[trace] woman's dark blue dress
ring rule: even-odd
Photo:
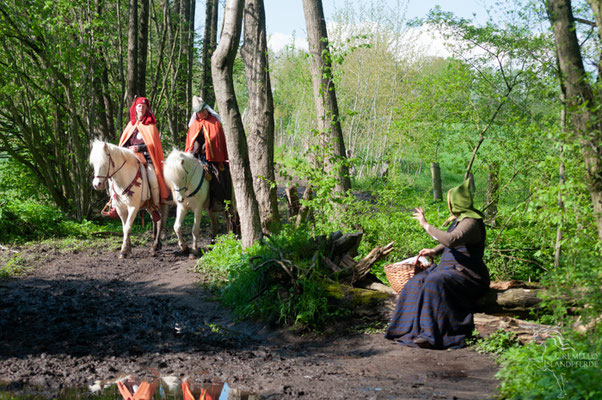
[[[473,313],[475,300],[486,292],[489,286],[489,273],[483,261],[483,255],[485,243],[485,228],[482,220],[475,220],[481,231],[481,240],[474,243],[463,243],[452,248],[446,247],[443,252],[439,263],[416,275],[404,286],[398,297],[395,311],[391,322],[386,332],[385,337],[411,347],[418,347],[414,342],[417,338],[426,339],[432,348],[443,349],[464,347],[466,338],[470,336],[474,330]],[[452,232],[458,225],[455,221],[446,232]]]

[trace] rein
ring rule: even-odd
[[[109,173],[111,166],[115,167],[115,164],[110,153],[106,152],[109,158],[109,166],[107,170],[107,175],[105,176],[94,176],[94,178],[104,178],[106,182],[106,180],[110,179],[125,165],[127,160],[124,160],[120,167],[115,170],[112,174],[109,174]]]
[[[197,194],[201,187],[204,181],[205,175],[203,171],[201,174],[201,178],[199,183],[195,190],[186,196],[185,198],[189,198],[192,197]],[[173,189],[178,192],[179,192],[188,190],[188,186],[185,186],[179,189]],[[193,172],[193,176],[197,169],[199,165],[199,164],[197,164]],[[185,168],[184,170],[186,171],[187,176],[189,175],[188,170],[187,172]],[[188,184],[191,182],[189,181],[186,183]],[[202,162],[200,163],[202,166]]]
[[[134,192],[130,189],[134,186],[140,187],[142,184],[142,174],[139,166],[137,173],[133,179],[127,187],[123,191],[120,195],[126,195],[129,197],[133,196]],[[127,160],[124,160],[122,164],[111,174],[109,172],[111,167],[115,168],[115,164],[113,160],[110,152],[106,152],[109,158],[109,165],[106,176],[95,176],[95,178],[104,178],[105,181],[113,178],[122,168],[126,164]],[[113,181],[112,185],[113,191],[113,198],[117,198],[117,194]]]

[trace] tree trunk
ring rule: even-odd
[[[213,107],[215,104],[215,96],[211,72],[211,59],[212,55],[215,50],[217,41],[217,27],[218,5],[218,0],[206,0],[206,12],[204,38],[202,54],[201,77],[201,96],[206,103]]]
[[[244,18],[244,44],[241,49],[241,53],[245,66],[245,72],[249,96],[248,110],[249,120],[247,124],[247,136],[251,170],[255,194],[258,204],[262,229],[267,232],[274,232],[279,230],[281,224],[276,195],[277,190],[274,169],[274,107],[270,80],[265,22],[265,14],[263,0],[246,0]]]
[[[135,97],[139,94],[136,93],[137,87],[137,76],[138,68],[137,64],[138,46],[138,42],[137,38],[138,32],[138,25],[137,4],[137,0],[129,0],[129,13],[128,36],[128,60],[126,80],[127,80],[126,107],[132,104]]]
[[[137,62],[136,93],[137,96],[146,96],[146,73],[148,49],[149,0],[142,0],[140,3],[139,26],[137,53]]]
[[[433,198],[434,201],[442,201],[442,185],[440,168],[439,163],[435,162],[431,162],[431,174],[432,178]]]
[[[182,56],[181,57],[181,68],[180,72],[181,80],[181,95],[182,97],[181,110],[183,117],[181,124],[184,129],[184,122],[188,122],[187,118],[189,115],[188,110],[190,110],[192,101],[190,89],[191,89],[191,78],[190,74],[191,70],[190,60],[192,59],[193,44],[190,40],[191,31],[193,31],[191,10],[193,1],[191,0],[181,0],[181,27],[180,44]]]
[[[351,188],[348,167],[346,163],[346,153],[340,121],[334,82],[326,27],[322,4],[322,0],[302,0],[307,28],[310,58],[310,65],[312,76],[315,104],[318,121],[318,129],[323,137],[321,148],[332,147],[332,154],[326,154],[324,162],[326,169],[335,174],[337,180],[336,191],[343,192]]]
[[[216,89],[216,98],[223,123],[230,160],[230,166],[233,182],[237,207],[241,222],[241,239],[243,247],[249,247],[260,238],[261,226],[258,208],[253,189],[252,177],[249,164],[247,144],[244,130],[235,94],[232,76],[234,60],[237,52],[240,37],[244,4],[244,0],[227,0],[224,15],[223,31],[220,42],[211,60],[213,81]]]
[[[189,0],[189,3],[187,33],[187,65],[188,67],[186,77],[186,103],[187,107],[186,110],[190,110],[187,115],[191,113],[193,90],[193,79],[194,53],[194,40],[195,34],[194,30],[195,20],[196,0]]]
[[[547,0],[547,7],[548,15],[552,25],[560,68],[565,83],[567,104],[575,129],[576,138],[580,141],[582,154],[587,172],[588,182],[588,188],[593,204],[594,219],[598,230],[598,237],[602,242],[602,156],[599,150],[602,146],[602,127],[599,108],[599,102],[593,95],[592,89],[587,81],[586,73],[583,63],[578,40],[575,29],[570,0]]]

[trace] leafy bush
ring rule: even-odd
[[[44,239],[54,237],[64,237],[68,236],[83,237],[87,236],[91,232],[100,229],[90,221],[77,222],[66,219],[65,215],[60,211],[53,207],[39,203],[33,200],[18,200],[14,199],[9,202],[6,198],[0,202],[0,243],[21,242]]]
[[[499,390],[503,398],[516,399],[556,399],[560,398],[577,400],[602,398],[602,381],[600,377],[600,369],[602,361],[602,343],[597,335],[593,331],[591,336],[579,336],[575,334],[570,334],[565,337],[560,336],[549,339],[541,346],[531,342],[523,347],[512,347],[500,357],[499,362],[502,367],[496,376],[502,381]]]
[[[37,177],[27,167],[11,158],[4,159],[0,158],[0,193],[9,198],[23,200],[34,199],[40,201],[49,198],[46,188],[40,185]]]
[[[236,239],[235,234],[229,233],[229,234],[218,236],[216,240],[215,244],[211,245],[211,251],[204,254],[197,263],[195,270],[200,273],[206,274],[211,282],[215,286],[220,286],[228,282],[228,275],[238,264],[244,262],[244,255],[242,251],[242,247],[240,241]]]
[[[281,233],[242,251],[239,243],[233,235],[221,236],[210,252],[206,253],[198,262],[197,271],[211,271],[215,284],[222,287],[222,301],[233,310],[238,318],[259,318],[267,322],[282,325],[294,325],[319,329],[337,313],[327,302],[325,272],[321,261],[322,257],[316,255],[316,242],[305,229],[296,230],[288,226]]]

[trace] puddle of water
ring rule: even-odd
[[[202,384],[183,382],[177,377],[163,377],[153,382],[146,382],[130,379],[119,381],[124,384],[120,390],[117,382],[106,383],[98,381],[87,389],[80,388],[64,389],[57,395],[44,395],[44,389],[40,388],[17,394],[12,393],[0,384],[0,400],[133,400],[260,400],[261,396],[230,387],[227,383],[216,383]]]

